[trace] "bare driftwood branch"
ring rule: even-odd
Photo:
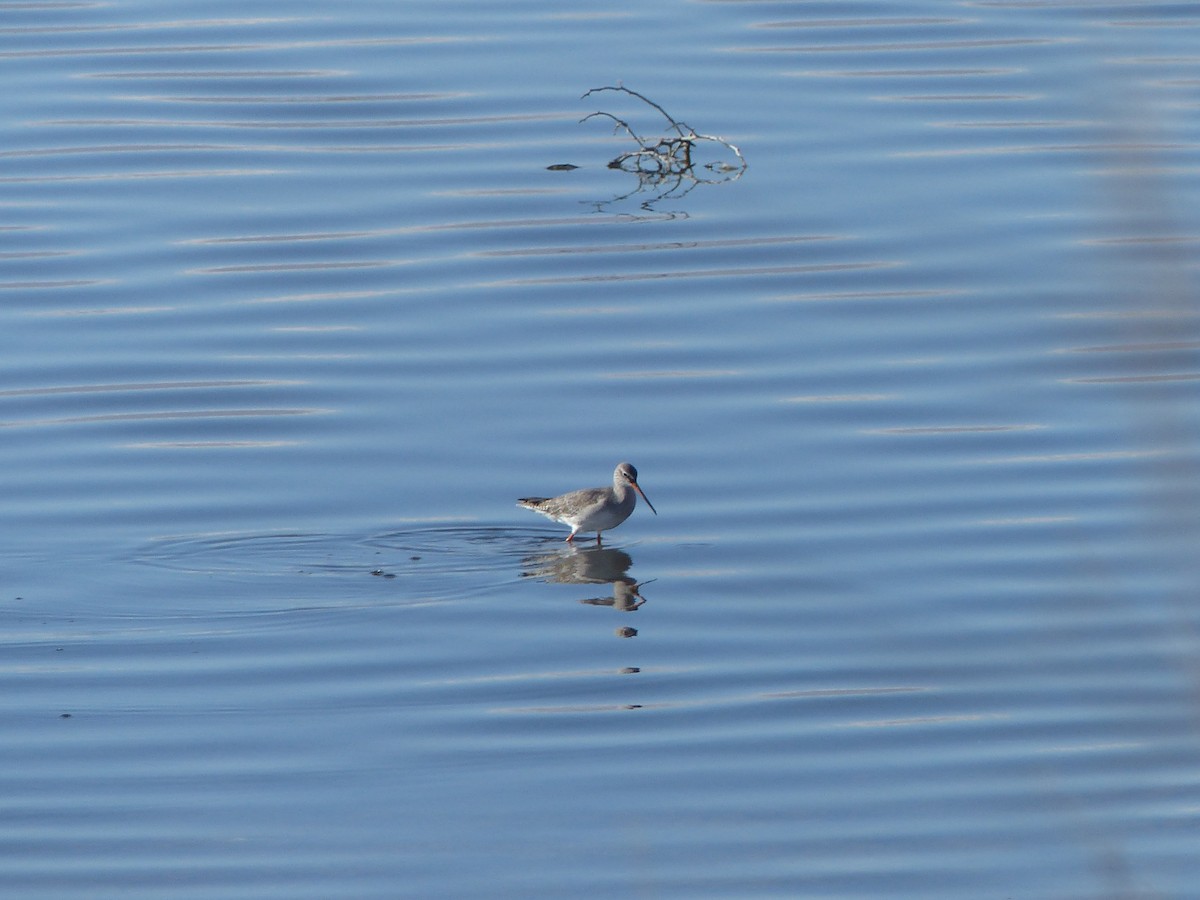
[[[580,120],[581,123],[597,117],[606,117],[613,120],[616,124],[614,131],[623,129],[640,145],[644,145],[644,141],[633,130],[625,121],[610,113],[602,111],[597,111],[586,116]]]
[[[598,88],[591,89],[580,97],[584,99],[593,94],[605,91],[617,91],[626,93],[641,100],[658,111],[668,121],[681,137],[688,137],[689,127],[685,133],[684,126],[672,117],[658,104],[639,93],[623,86],[606,86]]]
[[[660,114],[674,134],[648,140],[639,135],[627,121],[612,113],[603,110],[590,113],[579,121],[585,122],[595,118],[610,119],[614,125],[614,133],[624,132],[635,142],[637,149],[621,154],[609,163],[609,167],[636,174],[639,179],[639,187],[619,199],[650,190],[658,191],[655,200],[670,196],[679,197],[691,191],[698,184],[712,184],[739,179],[748,165],[737,146],[719,137],[698,133],[685,123],[675,119],[660,105],[637,91],[619,85],[594,88],[582,95],[581,99],[603,92],[620,92],[639,100]],[[727,149],[734,158],[705,163],[700,166],[710,174],[702,175],[695,171],[695,153],[697,146],[706,143]]]

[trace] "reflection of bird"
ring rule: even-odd
[[[612,583],[614,594],[610,597],[581,599],[579,603],[598,606],[610,606],[619,611],[626,612],[634,612],[647,602],[639,593],[639,589],[648,582],[637,583],[631,578],[626,577]]]
[[[522,563],[527,569],[521,573],[523,577],[535,577],[547,582],[563,584],[608,584],[623,578],[632,565],[631,556],[619,549],[600,547],[589,547],[585,549],[574,543],[567,547],[525,558]]]
[[[656,511],[638,484],[637,471],[633,465],[623,461],[615,468],[612,486],[577,490],[551,498],[521,498],[517,504],[572,527],[566,542],[572,542],[579,531],[596,532],[598,545],[601,540],[601,531],[614,528],[626,520],[634,510],[639,493],[656,516]]]

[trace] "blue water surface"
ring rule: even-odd
[[[0,887],[16,897],[1188,897],[1197,882],[1197,404],[1197,15],[1191,4],[685,2],[577,8],[538,3],[122,3],[24,3],[2,11],[0,126],[0,553],[4,718]],[[514,505],[516,498],[606,484],[619,461],[632,460],[658,515],[642,505],[598,547]],[[658,143],[684,157],[635,155]]]

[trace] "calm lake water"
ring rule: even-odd
[[[36,2],[0,4],[0,545],[1,709],[0,894],[25,898],[1178,898],[1200,896],[1200,421],[1196,250],[1200,234],[1200,8],[1192,3],[613,2],[589,7],[547,2]],[[606,483],[619,460],[633,461],[649,499],[597,549],[513,501]],[[635,154],[662,139],[672,159]]]

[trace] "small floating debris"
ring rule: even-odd
[[[644,207],[658,199],[682,196],[701,184],[715,184],[737,180],[746,171],[747,163],[738,147],[718,136],[699,133],[689,125],[674,118],[660,105],[641,94],[623,86],[605,86],[587,91],[581,99],[603,92],[620,92],[635,98],[659,113],[669,126],[665,136],[649,138],[639,135],[626,120],[602,109],[591,113],[579,121],[586,122],[594,118],[608,118],[614,123],[614,133],[624,132],[636,143],[637,148],[616,157],[607,164],[608,168],[621,170],[638,176],[639,184],[636,190],[616,199],[623,199],[637,193],[656,191],[657,196],[642,203]]]

